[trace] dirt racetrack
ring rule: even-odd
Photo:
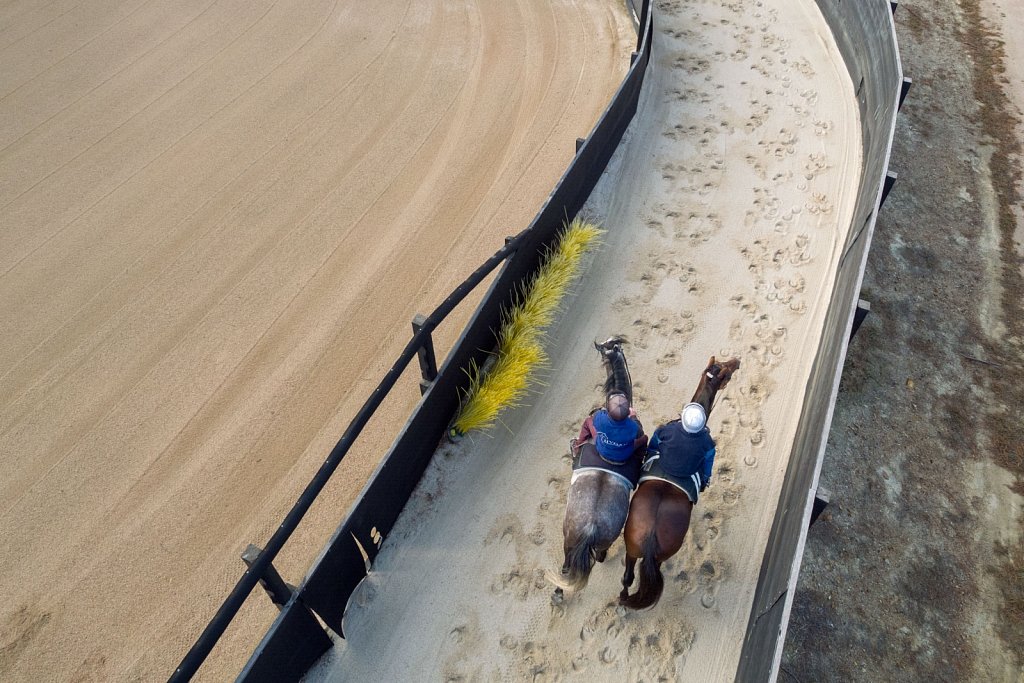
[[[154,680],[167,676],[242,572],[240,550],[268,536],[407,339],[413,313],[429,310],[488,255],[527,224],[622,79],[636,35],[621,2],[239,2],[235,0],[35,2],[16,0],[0,5],[0,446],[4,472],[0,485],[0,680]],[[287,580],[298,581],[418,397],[410,377],[368,432],[382,435],[353,452],[278,564]],[[276,611],[257,593],[203,671],[218,681],[235,674]],[[472,308],[467,305],[437,336],[442,354]]]
[[[551,336],[551,369],[531,406],[507,413],[505,428],[443,448],[348,607],[345,635],[309,680],[733,680],[758,575],[842,244],[850,222],[860,165],[860,126],[852,82],[814,0],[767,0],[761,3],[664,0],[656,3],[654,50],[637,117],[585,211],[610,230]],[[627,614],[616,606],[622,572],[623,545],[617,542],[586,588],[554,607],[545,573],[562,565],[561,519],[570,474],[565,445],[595,402],[604,376],[590,340],[625,333],[639,415],[650,430],[671,418],[690,397],[709,355],[739,356],[743,364],[709,421],[719,448],[712,485],[698,503],[684,548],[665,565],[666,589],[660,604],[648,611]]]

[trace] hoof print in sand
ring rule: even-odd
[[[522,569],[517,567],[503,573],[492,582],[489,589],[492,594],[499,594],[508,595],[520,601],[526,600],[532,592],[541,591],[546,591],[549,587],[545,578],[543,569],[538,568],[533,570]]]
[[[573,671],[583,671],[589,663],[598,666],[602,676],[613,676],[618,680],[675,680],[677,676],[676,659],[691,649],[695,634],[675,610],[667,617],[654,617],[655,612],[636,613],[618,610],[612,604],[592,613],[585,623],[578,646],[584,649],[571,658]]]

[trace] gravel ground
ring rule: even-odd
[[[967,0],[900,3],[896,20],[905,74],[915,82],[899,118],[891,168],[900,176],[879,218],[861,296],[871,303],[871,314],[850,346],[821,477],[833,500],[809,534],[779,677],[779,681],[1024,681],[1024,553],[1021,548],[1021,495],[1024,491],[1024,452],[1020,438],[1024,400],[1024,368],[1021,260],[1013,209],[1020,204],[1019,86],[1006,79],[1000,25],[1015,26],[1012,7]]]

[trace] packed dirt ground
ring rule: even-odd
[[[1020,208],[1020,113],[1024,103],[1024,57],[1020,44],[1020,3],[938,0],[901,2],[895,15],[904,71],[914,84],[899,118],[891,166],[899,178],[879,216],[862,294],[872,311],[850,346],[821,477],[833,500],[809,533],[785,648],[779,681],[1024,681],[1024,553],[1021,542],[1021,495],[1024,491],[1024,413],[1024,313],[1022,309]]]

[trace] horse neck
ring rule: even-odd
[[[707,376],[706,372],[701,376],[701,380],[697,389],[690,402],[701,404],[705,411],[705,415],[710,415],[711,410],[717,391],[717,387],[713,386],[711,380],[710,382]]]
[[[607,379],[605,385],[606,396],[616,393],[620,393],[625,394],[630,403],[632,403],[632,391],[631,380],[624,354],[617,352],[606,358]]]

